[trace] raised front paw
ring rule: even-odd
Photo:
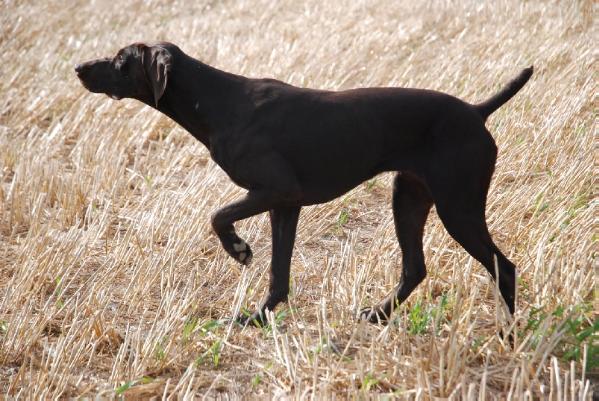
[[[225,247],[226,251],[235,259],[244,265],[250,265],[253,255],[250,247],[244,240],[237,238],[237,242],[232,242],[230,247]]]

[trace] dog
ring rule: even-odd
[[[532,76],[533,67],[526,68],[494,96],[479,104],[470,104],[450,95],[430,90],[402,88],[364,88],[341,91],[317,90],[297,87],[272,79],[253,79],[219,70],[189,56],[173,43],[161,42],[153,44],[135,43],[118,51],[115,57],[94,60],[77,65],[75,71],[84,87],[94,93],[103,93],[114,99],[132,98],[151,106],[174,120],[208,148],[212,158],[236,184],[248,191],[243,198],[216,211],[211,218],[212,226],[226,252],[241,264],[248,265],[252,259],[251,247],[235,232],[234,222],[269,211],[272,231],[272,255],[268,293],[253,315],[237,317],[240,323],[266,324],[265,312],[288,299],[290,264],[301,207],[331,201],[381,172],[395,171],[392,201],[395,228],[402,253],[402,276],[393,293],[377,305],[360,311],[360,318],[374,323],[387,321],[395,307],[402,303],[426,276],[422,239],[425,222],[433,203],[448,233],[497,280],[500,292],[510,312],[514,314],[516,269],[492,241],[485,219],[486,198],[496,161],[497,147],[485,124],[486,119],[520,90]]]

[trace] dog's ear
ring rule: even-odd
[[[142,63],[152,90],[155,104],[157,106],[160,99],[164,93],[167,85],[168,75],[171,69],[172,63],[172,57],[168,50],[159,46],[148,46],[143,49],[142,58]]]

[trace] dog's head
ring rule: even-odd
[[[169,44],[148,45],[141,43],[136,43],[122,49],[112,58],[106,58],[89,61],[76,66],[75,70],[84,87],[94,93],[103,93],[117,100],[124,98],[133,98],[148,104],[158,106],[158,102],[166,90],[168,75],[172,67],[172,56],[168,48]]]

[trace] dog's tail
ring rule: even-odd
[[[499,92],[487,100],[474,106],[481,116],[485,119],[515,95],[527,82],[533,74],[533,66],[526,68],[514,79],[510,82]]]

